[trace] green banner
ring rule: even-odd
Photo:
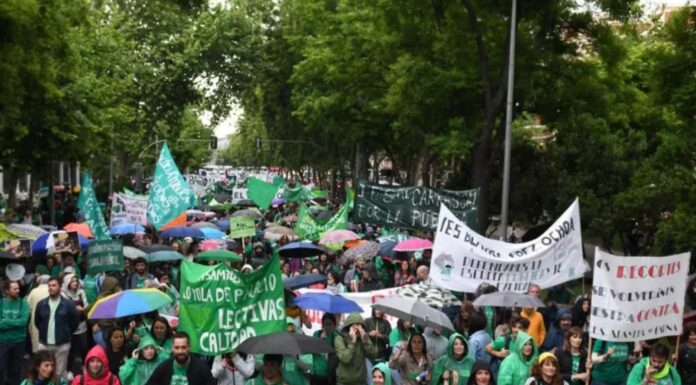
[[[268,209],[276,195],[278,187],[253,177],[250,177],[247,181],[248,197],[263,210]]]
[[[460,219],[473,229],[478,229],[478,205],[479,189],[457,191],[435,189],[424,187],[395,187],[369,184],[363,181],[359,181],[356,190],[356,195],[352,218],[354,222],[364,222],[397,228],[414,229],[425,231],[434,231],[437,227],[440,205],[444,204]]]
[[[123,270],[124,264],[123,246],[121,240],[115,239],[117,240],[95,240],[89,242],[87,260],[87,274],[94,275],[105,272],[114,271],[119,271]]]
[[[85,221],[88,225],[95,239],[100,240],[106,240],[111,239],[103,214],[99,206],[92,183],[92,179],[89,171],[84,171],[80,194],[77,203],[77,207],[84,215]]]
[[[256,233],[255,222],[254,218],[245,216],[240,216],[236,217],[232,217],[230,220],[230,229],[229,238],[240,238],[250,236],[254,236]]]
[[[317,220],[311,213],[305,204],[301,203],[297,212],[297,221],[294,228],[295,231],[300,238],[314,241],[319,240],[324,233],[330,231],[340,229],[346,229],[348,222],[348,214],[352,199],[348,196],[348,200],[335,215],[326,221]]]
[[[279,258],[276,256],[260,269],[249,274],[242,274],[237,270],[222,264],[207,266],[184,260],[181,266],[181,278],[179,316],[179,330],[187,332],[191,338],[191,350],[195,353],[214,356],[231,351],[248,338],[260,335],[286,331],[285,305]]]
[[[286,185],[284,188],[283,195],[286,202],[291,203],[305,201],[310,199],[310,194],[304,186],[300,184],[296,185],[296,187],[292,188]]]
[[[166,143],[165,143],[160,153],[148,199],[148,209],[147,218],[158,231],[163,226],[175,219],[188,208],[194,206],[196,202],[196,198],[193,192],[181,174],[176,164],[173,159]]]

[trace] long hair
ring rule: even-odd
[[[583,339],[583,330],[578,327],[574,326],[569,329],[566,333],[564,339],[563,351],[571,352],[571,347],[570,338],[574,336],[578,336]],[[583,350],[582,343],[579,350],[581,351]]]
[[[59,383],[59,378],[56,372],[55,367],[56,360],[54,355],[52,352],[44,350],[39,350],[34,356],[31,367],[28,374],[28,382],[32,383],[39,378],[39,369],[42,363],[48,361],[53,362],[54,366],[54,370],[51,377],[48,381],[55,384]]]
[[[539,380],[542,379],[542,367],[544,363],[548,362],[552,362],[556,369],[556,372],[553,377],[550,384],[553,385],[564,385],[564,381],[561,376],[559,364],[557,360],[554,356],[548,356],[542,362],[538,361],[534,363],[531,369],[531,375],[538,380],[536,381],[540,382]]]
[[[412,346],[412,342],[415,337],[420,337],[423,343],[422,357],[426,357],[427,355],[427,344],[425,338],[422,334],[418,332],[414,332],[410,337],[408,343],[407,350],[412,360],[417,363],[413,354]]]

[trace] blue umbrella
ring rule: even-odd
[[[278,250],[279,256],[287,258],[301,258],[321,255],[326,252],[323,249],[311,243],[307,242],[292,242],[282,247]]]
[[[290,290],[294,290],[305,287],[320,283],[326,283],[326,276],[322,274],[306,274],[288,278],[283,280],[283,284],[284,288]]]
[[[395,252],[393,250],[397,243],[396,241],[388,240],[389,241],[380,242],[378,255],[379,255],[390,260],[394,258],[394,256]]]
[[[162,238],[184,238],[188,237],[195,238],[205,238],[204,233],[200,229],[189,227],[181,226],[179,227],[173,227],[169,229],[162,232],[161,235]]]
[[[230,221],[228,220],[220,220],[215,223],[219,229],[220,228],[222,231],[226,231],[230,229]]]
[[[199,229],[203,234],[206,240],[207,239],[219,239],[224,238],[226,234],[221,231],[217,229],[213,228],[203,227],[205,228],[199,228]]]
[[[328,313],[340,314],[343,313],[362,313],[363,309],[353,301],[346,298],[340,295],[334,295],[327,293],[306,293],[294,299],[294,304],[303,309],[309,309],[322,311]]]
[[[32,256],[37,257],[42,257],[46,256],[47,252],[47,242],[50,236],[52,237],[54,232],[43,234],[36,239],[32,244]],[[86,250],[89,244],[89,240],[78,233],[78,238],[81,249]]]
[[[140,233],[145,233],[145,227],[139,224],[129,223],[122,223],[111,227],[109,231],[112,236]]]

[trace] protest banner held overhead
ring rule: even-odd
[[[84,215],[85,221],[88,225],[95,239],[101,240],[106,239],[110,239],[109,230],[106,224],[102,211],[96,198],[96,195],[92,183],[92,179],[90,173],[85,171],[83,176],[80,194],[77,202],[77,206]]]
[[[690,261],[690,253],[661,257],[615,256],[604,252],[597,248],[595,254],[591,304],[590,329],[590,337],[607,341],[626,342],[655,339],[665,336],[673,336],[682,334],[684,300]]]
[[[254,218],[245,216],[238,216],[230,219],[230,232],[229,234],[230,238],[237,238],[250,237],[255,235],[256,231]]]
[[[284,292],[281,276],[279,258],[275,256],[259,270],[243,275],[237,270],[222,264],[207,266],[184,260],[181,266],[180,306],[179,307],[179,329],[188,333],[191,338],[191,350],[196,353],[207,355],[217,355],[231,351],[249,337],[284,331],[286,322]]]
[[[148,219],[158,231],[162,227],[176,218],[187,209],[195,205],[196,198],[193,192],[184,179],[172,157],[166,142],[160,153],[148,199]]]
[[[131,223],[143,225],[143,226],[147,225],[147,215],[148,197],[145,195],[139,195],[124,193],[114,193],[112,199],[112,203],[110,221],[110,226],[115,226],[122,223]]]
[[[31,248],[31,239],[12,239],[4,241],[3,246],[4,251],[8,252],[16,258],[29,257],[31,256],[32,249]]]
[[[445,204],[454,213],[456,217],[462,220],[470,227],[476,229],[478,225],[478,203],[479,189],[458,191],[434,189],[425,187],[395,187],[369,184],[360,180],[357,185],[354,206],[352,216],[353,221],[372,223],[396,228],[415,229],[425,231],[434,231],[438,223],[438,215],[441,204]]]
[[[438,286],[454,291],[467,292],[475,292],[479,285],[484,282],[495,285],[499,291],[516,292],[526,292],[528,285],[532,282],[546,288],[581,277],[586,270],[583,254],[580,223],[579,204],[577,199],[541,236],[534,240],[524,243],[509,243],[487,238],[475,232],[459,219],[443,204],[441,208],[430,268],[431,276]]]
[[[87,263],[87,274],[94,275],[100,273],[112,271],[122,271],[124,264],[123,245],[121,240],[115,239],[117,240],[98,240],[90,241],[88,248]]]

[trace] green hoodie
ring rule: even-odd
[[[434,366],[431,381],[431,385],[439,384],[441,375],[447,370],[456,370],[459,376],[458,385],[463,385],[467,383],[471,369],[475,361],[475,359],[468,354],[469,351],[468,342],[464,336],[458,333],[453,333],[449,338],[449,343],[446,351],[446,355],[437,359]],[[465,349],[463,358],[459,360],[455,359],[453,351],[453,345],[456,338],[460,338],[464,341]]]
[[[6,298],[0,298],[0,343],[8,343],[21,342],[26,339],[30,310],[29,306],[23,298],[18,298],[14,300],[10,301]]]
[[[356,313],[352,313],[346,318],[343,328],[343,335],[334,339],[334,345],[338,361],[338,366],[336,371],[337,383],[344,385],[364,385],[367,377],[367,370],[365,362],[365,358],[375,359],[377,356],[377,349],[368,336],[363,339],[358,336],[355,343],[350,340],[349,333],[349,327],[355,324],[363,324],[363,320],[360,314]]]
[[[682,383],[681,378],[676,369],[667,362],[665,362],[664,369],[652,375],[651,383],[657,385],[681,385]],[[641,384],[646,373],[647,366],[650,365],[648,356],[637,363],[631,370],[627,380],[626,385],[641,385]]]
[[[134,357],[128,359],[119,370],[119,377],[122,384],[135,385],[142,385],[146,383],[154,371],[161,363],[169,358],[169,354],[160,348],[151,336],[147,335],[142,337],[137,348],[134,352]],[[155,347],[157,353],[154,359],[150,361],[138,357],[139,351],[148,346]]]
[[[502,362],[499,370],[497,382],[498,385],[523,385],[530,376],[530,370],[532,365],[536,360],[538,356],[538,348],[529,334],[519,331],[515,342],[510,347],[510,353]],[[522,348],[528,341],[532,342],[533,351],[532,355],[529,359],[525,359],[522,354]]]
[[[383,374],[384,378],[384,385],[390,385],[392,384],[391,377],[391,371],[386,362],[376,364],[373,368],[373,371],[378,370]],[[374,378],[374,373],[372,377]]]

